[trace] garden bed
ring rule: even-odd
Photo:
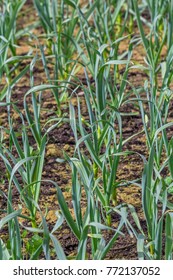
[[[59,109],[51,87],[44,90],[38,102],[38,91],[33,91],[40,108],[40,123],[42,136],[52,124],[60,123],[49,132],[46,142],[44,162],[42,171],[39,197],[38,201],[32,201],[37,210],[34,223],[26,219],[30,214],[23,199],[23,194],[19,193],[15,185],[14,175],[22,188],[29,189],[23,179],[24,174],[20,171],[20,167],[26,168],[28,160],[23,162],[16,170],[12,178],[2,155],[9,155],[4,149],[8,149],[17,161],[22,160],[14,144],[14,139],[10,134],[12,128],[17,138],[21,149],[25,149],[22,135],[23,127],[21,113],[24,119],[26,132],[30,146],[35,152],[29,157],[37,156],[40,151],[37,147],[37,143],[31,128],[35,123],[29,123],[26,114],[26,103],[33,118],[33,100],[30,93],[24,103],[26,93],[33,87],[50,84],[54,85],[54,75],[53,60],[47,46],[49,34],[45,35],[44,27],[40,23],[29,31],[30,35],[25,34],[19,38],[17,44],[21,47],[16,49],[17,55],[23,57],[16,71],[21,71],[32,62],[34,66],[12,87],[9,98],[7,93],[2,102],[11,103],[10,114],[11,128],[9,124],[8,104],[0,107],[1,112],[0,116],[1,136],[0,173],[1,178],[0,183],[0,214],[2,219],[13,210],[21,209],[22,212],[18,216],[20,227],[22,243],[23,259],[29,259],[44,241],[50,246],[50,252],[45,255],[45,251],[40,249],[40,253],[34,258],[46,259],[59,257],[53,243],[53,239],[48,242],[45,231],[46,227],[50,233],[58,221],[57,210],[64,216],[64,221],[54,233],[68,259],[76,258],[79,248],[79,241],[70,227],[57,195],[57,184],[62,192],[72,218],[76,221],[74,206],[74,193],[72,193],[72,169],[68,161],[62,162],[66,154],[70,158],[80,158],[76,151],[80,146],[80,153],[85,156],[90,163],[94,164],[94,157],[92,158],[86,144],[90,136],[78,133],[78,139],[83,138],[79,144],[76,140],[73,129],[73,111],[76,115],[76,123],[80,113],[78,102],[80,101],[81,115],[84,120],[84,128],[90,135],[92,126],[87,126],[90,120],[87,104],[85,89],[91,86],[91,91],[95,92],[96,82],[94,77],[89,72],[90,84],[87,80],[85,70],[90,71],[81,65],[71,79],[71,83],[67,89],[67,98],[61,101]],[[135,44],[135,40],[140,34],[139,20],[134,15],[132,35],[128,33],[126,28],[121,36],[124,37],[118,47],[118,56],[119,64],[116,70],[118,74],[116,80],[111,80],[116,83],[114,96],[120,90],[127,66],[120,62],[127,59],[128,53],[121,59],[121,55],[129,49],[129,43],[135,39],[129,64],[130,69],[126,77],[126,85],[123,90],[124,96],[120,105],[115,109],[121,117],[122,125],[122,134],[119,128],[118,116],[114,124],[118,146],[122,138],[124,142],[122,149],[112,153],[119,158],[115,179],[117,190],[116,204],[110,199],[111,218],[111,224],[106,224],[102,214],[105,208],[101,204],[100,197],[96,199],[94,212],[98,210],[103,228],[94,230],[92,225],[86,240],[86,255],[88,259],[93,259],[93,243],[96,238],[101,239],[101,234],[107,245],[117,229],[121,219],[121,209],[126,209],[128,224],[124,223],[120,230],[123,234],[118,236],[111,248],[106,255],[104,259],[138,259],[139,255],[137,240],[140,236],[145,234],[144,243],[151,242],[158,246],[149,234],[146,212],[143,208],[144,198],[142,192],[142,179],[145,175],[144,168],[150,160],[151,156],[149,146],[153,142],[147,139],[146,131],[149,135],[152,128],[150,127],[151,111],[148,91],[152,90],[151,74],[145,60],[147,54],[142,38],[139,44]],[[34,7],[32,1],[26,1],[17,19],[17,30],[21,30],[39,21],[39,14]],[[161,172],[161,167],[165,159],[169,160],[163,142],[162,157],[156,164],[154,159],[152,169],[157,169],[162,183],[170,175],[172,163],[166,165]],[[172,122],[172,102],[170,98],[168,116],[165,121],[162,115],[164,130],[158,121],[155,133],[160,129],[160,134],[165,131],[168,143],[172,136],[173,127],[166,125]],[[10,243],[11,234],[17,234],[12,224],[9,232],[9,227],[7,223],[0,230],[0,237],[9,251],[13,249]],[[157,83],[157,95],[168,89],[172,92],[173,88],[171,77],[167,85],[167,89],[163,89],[164,78],[160,70],[156,73]],[[80,204],[83,217],[88,206],[86,189],[83,185],[79,169],[78,176],[81,186],[81,193]],[[172,206],[167,206],[163,212],[162,199],[157,204],[158,212],[154,218],[158,219],[167,212],[172,211]],[[43,65],[42,54],[38,46],[44,46],[45,50],[45,57],[50,56],[47,60],[50,80],[47,76]],[[168,47],[164,41],[164,46],[159,55],[158,65],[168,57]],[[110,110],[114,103],[108,93],[107,98],[107,106],[100,115],[102,119],[105,110]],[[101,185],[104,177],[100,168],[94,180]],[[125,10],[128,6],[124,4],[119,12],[122,17],[120,26],[124,25]],[[149,13],[146,6],[141,18],[152,23]],[[141,114],[140,104],[148,118],[148,123],[144,124]],[[152,31],[147,25],[143,26],[146,38]],[[105,54],[105,61],[114,60],[109,55],[109,46]],[[33,49],[32,58],[25,59],[29,49]],[[92,23],[95,8],[88,24],[93,28]],[[88,222],[97,224],[99,219],[94,220],[95,216]],[[104,144],[100,156],[100,161],[106,149]],[[115,32],[118,32],[119,24],[115,22]],[[32,59],[37,52],[38,58],[35,63]],[[112,65],[109,75],[114,75],[114,69]],[[162,247],[161,259],[165,257],[165,252]],[[147,203],[151,203],[151,197],[147,194]],[[150,257],[156,258],[150,247]],[[161,239],[165,245],[165,231]],[[4,77],[2,83],[2,91],[6,82]],[[9,161],[15,169],[12,156]],[[89,9],[88,1],[82,5]],[[69,109],[69,103],[73,105],[74,111]],[[67,6],[69,10],[74,10],[73,5]],[[18,73],[12,72],[12,80]],[[170,159],[172,156],[172,151],[169,145]],[[130,11],[126,25],[130,20],[131,15]],[[170,204],[172,197],[167,193]],[[154,214],[149,214],[151,222]],[[9,194],[9,182],[11,182],[11,189]],[[99,193],[93,191],[93,197]],[[170,186],[171,181],[168,186],[164,185],[163,189]],[[105,72],[104,79],[109,76]],[[139,90],[139,98],[135,93]],[[97,109],[93,107],[93,115]],[[148,85],[144,86],[145,81],[148,81]],[[104,87],[109,90],[107,83]],[[11,199],[11,206],[7,203]],[[90,181],[94,175],[89,176]],[[163,30],[157,32],[160,35]],[[98,125],[101,119],[96,121]],[[56,87],[60,86],[57,81]],[[113,230],[105,227],[110,226]],[[162,23],[158,30],[162,28]],[[154,180],[156,175],[152,175]],[[161,194],[156,195],[152,193],[154,197]],[[135,11],[137,14],[140,10]]]

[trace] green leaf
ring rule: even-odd
[[[55,251],[59,260],[65,260],[67,259],[63,249],[59,242],[52,233],[51,235],[50,233],[50,237],[52,241]]]
[[[9,260],[11,256],[10,255],[8,250],[2,239],[0,239],[0,260]]]
[[[22,211],[22,209],[18,209],[20,210],[17,210],[9,214],[0,220],[0,228],[1,230],[3,226],[8,222],[20,215]]]
[[[76,223],[74,221],[70,212],[67,204],[62,193],[62,192],[58,186],[57,189],[57,195],[60,208],[68,224],[75,235],[79,240],[80,238],[80,232],[78,228],[77,227]]]

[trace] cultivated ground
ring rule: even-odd
[[[77,116],[78,112],[78,98],[81,105],[81,114],[85,121],[89,121],[89,116],[85,94],[83,87],[88,88],[88,83],[82,65],[71,79],[74,83],[69,85],[67,91],[69,96],[61,101],[61,117],[57,111],[57,103],[50,88],[43,92],[40,102],[40,121],[43,132],[49,125],[48,121],[52,119],[52,124],[62,118],[62,122],[49,132],[46,147],[42,176],[42,180],[50,180],[41,183],[38,205],[45,218],[49,232],[55,226],[57,219],[57,212],[60,208],[56,188],[50,181],[57,183],[63,193],[65,200],[72,215],[74,218],[74,207],[72,203],[72,170],[69,163],[57,161],[58,158],[64,159],[64,152],[70,157],[74,157],[76,142],[69,118],[69,102],[73,105]],[[117,207],[132,205],[139,219],[143,231],[147,236],[148,230],[142,202],[141,180],[144,167],[144,159],[148,161],[150,151],[148,147],[144,125],[138,100],[134,91],[142,89],[140,95],[141,100],[148,99],[144,86],[145,81],[150,81],[150,73],[141,67],[148,67],[146,63],[146,51],[142,41],[138,43],[133,45],[129,66],[140,65],[140,67],[132,67],[128,72],[123,101],[117,110],[121,113],[123,145],[116,173],[117,193]],[[132,233],[132,228],[140,233],[132,212],[128,211],[128,220],[131,227],[124,225],[121,230],[124,235],[120,235],[114,243],[105,258],[110,259],[138,259],[136,235]],[[17,43],[17,55],[23,57],[17,70],[21,71],[33,60],[24,58],[32,48],[32,55],[37,55],[41,59],[41,53],[39,47],[47,44],[47,37],[44,36],[45,32],[42,26],[39,24],[28,33],[21,36]],[[79,241],[75,236],[68,224],[64,221],[54,234],[61,244],[65,254],[69,258],[75,258],[78,248]],[[31,74],[29,70],[11,90],[10,102],[15,104],[25,118],[24,97],[31,87]],[[19,220],[22,225],[21,229],[24,259],[30,258],[34,250],[38,247],[36,234],[28,230],[31,226],[31,222],[21,216]],[[34,7],[33,2],[28,0],[23,6],[17,19],[17,30],[21,30],[39,21],[39,16]],[[17,160],[18,155],[10,135],[9,118],[6,106],[0,106],[0,124],[2,128],[3,138],[1,146],[8,148]],[[9,176],[1,152],[0,159],[0,199],[1,219],[5,216],[8,204],[1,192],[9,196]],[[46,75],[42,60],[38,58],[33,69],[34,86],[45,84],[50,84]],[[132,33],[121,41],[118,47],[118,56],[129,50],[130,41],[140,36],[140,30],[135,18]],[[13,123],[13,128],[22,147],[22,131],[23,127],[19,113],[11,106],[11,119]],[[22,206],[22,215],[30,215],[17,189],[14,185],[11,190],[13,210],[17,210]],[[8,223],[1,228],[0,236],[4,243],[9,243]],[[126,65],[120,64],[118,68],[119,75],[116,86],[118,90],[121,85],[123,74],[126,70]],[[113,229],[117,229],[121,216],[113,210],[111,225]],[[85,188],[81,192],[82,197],[80,202],[83,216],[87,208]],[[26,119],[30,147],[36,150],[36,143]],[[159,63],[166,60],[168,53],[167,45],[165,43],[160,53]],[[106,242],[109,242],[114,233],[104,227],[102,234]],[[50,57],[48,61],[48,67],[52,81],[54,78],[54,60]],[[86,248],[88,259],[92,258],[92,249],[91,238],[88,238]],[[81,141],[80,148],[83,154],[90,158],[90,154],[85,145],[85,141]],[[160,70],[157,74],[157,89],[161,88],[163,83],[163,77]],[[172,103],[170,99],[168,114],[166,123],[171,122],[173,114]],[[145,8],[141,16],[147,21],[151,21],[149,11]],[[114,125],[118,143],[121,138],[117,120]],[[149,103],[144,102],[143,107],[150,121],[150,112]],[[173,129],[170,125],[166,130],[168,142],[171,138]],[[36,223],[38,228],[43,219],[37,210]],[[166,165],[161,174],[165,178],[171,173]],[[94,77],[89,73],[90,84],[94,89],[96,85]],[[31,95],[27,100],[29,108],[33,112]],[[152,31],[144,24],[145,37]],[[16,177],[22,186],[22,175],[16,172]],[[57,258],[51,242],[51,258]],[[161,162],[167,157],[163,148]],[[91,1],[81,1],[82,8]],[[40,251],[39,258],[45,259],[44,253]],[[1,83],[2,90],[6,82],[4,77]],[[123,31],[122,37],[128,35],[127,29]],[[173,90],[172,81],[169,85],[169,89]],[[110,68],[110,75],[114,75],[112,70]],[[109,205],[114,208],[112,200]],[[47,48],[44,52],[49,56]],[[99,209],[99,202],[95,203]],[[93,18],[89,21],[91,26]],[[162,206],[160,206],[159,211],[162,211]],[[33,244],[28,242],[33,239]],[[78,87],[82,82],[82,87]],[[127,55],[123,59],[127,59]]]

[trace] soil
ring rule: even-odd
[[[65,163],[60,163],[55,160],[58,158],[63,158],[63,150],[69,155],[73,155],[74,147],[75,144],[72,130],[71,129],[69,123],[65,123],[54,129],[49,135],[49,140],[47,146],[42,180],[50,180],[55,182],[60,186],[69,205],[69,208],[72,208],[71,197],[71,170],[69,165]],[[137,153],[130,155],[121,157],[117,175],[117,181],[133,181],[140,178],[143,170],[143,162],[141,158]],[[117,240],[106,258],[109,259],[137,259],[137,251],[135,238],[130,236],[125,227],[123,230],[124,236],[120,236]],[[47,208],[47,222],[50,229],[55,225],[56,219],[56,212],[58,208],[58,202],[55,187],[50,183],[42,184],[39,205],[44,214]],[[145,219],[142,211],[141,202],[141,189],[132,183],[127,186],[121,186],[118,190],[118,203],[125,203],[133,205],[137,213],[144,231],[146,231]],[[123,116],[123,135],[125,139],[143,130],[143,126],[138,107],[135,107],[134,104],[127,103],[121,107],[121,112],[137,113],[132,116]],[[57,231],[57,236],[67,256],[73,257],[77,249],[78,242],[67,225],[63,223],[61,230]],[[46,119],[57,117],[56,113],[57,107],[51,92],[45,91],[42,97],[41,120],[44,125]],[[12,89],[12,101],[16,103],[21,112],[24,113],[23,102],[24,96],[30,87],[29,82],[29,74],[26,74],[24,78]],[[124,150],[138,152],[147,158],[146,140],[143,133],[133,137],[124,147]],[[24,28],[34,22],[37,17],[32,7],[32,1],[27,1],[18,20],[18,28]],[[148,77],[143,72],[131,70],[127,78],[134,87],[140,87]],[[22,37],[19,41],[20,48],[17,54],[25,55],[31,47],[36,51],[35,42],[27,37]],[[36,86],[47,81],[46,79],[42,65],[37,63],[34,69],[34,82]],[[8,183],[4,171],[4,165],[2,159],[0,159],[0,189],[5,192],[8,188]],[[144,51],[142,46],[138,45],[133,52],[133,60],[138,62],[144,65]],[[5,107],[0,107],[0,125],[5,126],[8,130],[7,119],[7,115]],[[13,111],[13,118],[16,131],[21,132],[21,123],[18,114]],[[83,94],[80,92],[79,96],[82,104],[82,112],[83,116],[87,117],[87,111],[84,100]],[[13,197],[14,209],[18,204],[20,202],[18,193],[14,188],[13,193]],[[0,209],[6,209],[6,200],[0,199]],[[7,240],[8,234],[5,227],[4,227],[0,234]],[[122,52],[127,49],[129,42],[122,43],[120,50]],[[112,218],[112,224],[117,224],[119,218],[116,213]],[[9,133],[4,133],[4,140],[8,146],[9,143]],[[63,112],[68,114],[68,103],[63,103]],[[37,35],[44,31],[40,28],[35,28],[34,33]],[[112,233],[108,232],[104,235],[107,242],[110,238]],[[173,115],[173,108],[171,105],[169,115],[170,119]],[[77,97],[73,96],[71,101],[75,106]],[[133,218],[129,215],[130,222],[135,227]],[[21,64],[21,68],[28,64],[27,60]],[[85,83],[85,76],[79,76]],[[31,137],[31,145],[34,145],[34,141]],[[128,91],[133,90],[130,85]],[[90,251],[88,243],[88,253]],[[85,200],[82,205],[85,206]],[[139,32],[136,28],[135,32]],[[28,10],[33,11],[28,13]],[[170,134],[172,133],[170,128]]]

